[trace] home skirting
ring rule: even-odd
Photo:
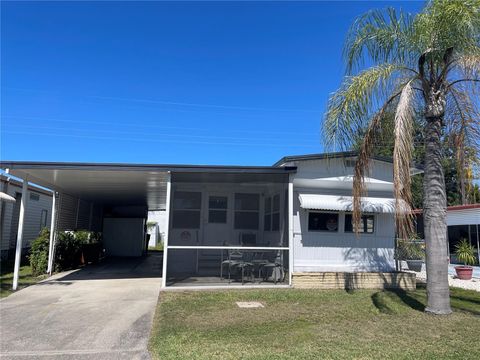
[[[407,290],[415,290],[416,286],[416,277],[414,273],[394,272],[357,272],[353,273],[347,272],[294,272],[292,278],[292,285],[296,288],[321,289],[380,289],[393,288]]]

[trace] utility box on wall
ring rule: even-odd
[[[103,240],[105,249],[108,256],[142,256],[145,249],[145,218],[105,218],[103,226]]]

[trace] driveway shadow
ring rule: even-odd
[[[108,258],[101,263],[88,265],[76,271],[71,272],[62,277],[56,278],[55,281],[65,281],[90,280],[113,279],[146,278],[161,278],[162,274],[163,253],[158,252],[154,252],[143,257],[116,257]]]

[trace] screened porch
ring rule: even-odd
[[[220,286],[285,285],[289,283],[288,172],[260,173],[245,172],[241,173],[204,173],[172,174],[170,201],[168,243],[165,248],[167,265],[166,270],[166,286]]]

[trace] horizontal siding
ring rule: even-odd
[[[464,225],[469,225],[480,224],[480,208],[474,208],[470,209],[466,209],[450,211],[447,211],[447,226]]]
[[[3,206],[2,210],[3,224],[0,224],[2,226],[1,233],[1,250],[8,250],[11,243],[15,243],[15,239],[11,239],[11,235],[12,227],[11,229],[12,221],[12,217],[14,209],[15,203],[8,202],[2,202],[2,206]],[[5,188],[4,186],[3,191],[9,195],[15,198],[17,192],[21,194],[21,188],[10,184]]]
[[[94,204],[92,214],[91,231],[100,232],[102,231],[103,223],[103,207],[97,204]]]
[[[80,203],[78,208],[78,212],[76,224],[76,229],[81,230],[88,230],[90,226],[90,212],[91,208],[90,203],[80,199]]]
[[[344,212],[339,213],[339,231],[334,233],[328,232],[308,232],[308,211],[299,207],[298,191],[294,191],[294,237],[293,241],[294,257],[294,271],[300,272],[319,271],[392,271],[395,267],[394,256],[394,219],[393,214],[375,214],[375,230],[373,234],[356,235],[352,233],[344,233]]]
[[[50,228],[51,215],[52,197],[42,192],[38,192],[30,189],[27,193],[27,201],[24,226],[23,241],[23,247],[30,247],[32,242],[38,235],[41,228],[41,216],[42,210],[46,210],[47,214],[46,226]],[[12,225],[18,226],[18,218],[13,220],[13,215],[15,203],[4,203],[3,212],[2,238],[1,243],[1,250],[7,250],[12,247],[15,247],[16,241],[16,233],[15,229],[12,229]],[[11,184],[9,184],[6,191],[11,196],[16,197],[16,195],[21,193],[21,187]],[[30,193],[34,193],[39,196],[38,200],[30,200]]]
[[[76,226],[77,200],[78,202],[77,198],[67,194],[62,193],[60,196],[60,203],[58,215],[57,228],[60,231],[75,230]]]
[[[41,229],[41,215],[43,209],[47,212],[46,227],[50,228],[52,200],[52,196],[48,196],[41,193],[37,195],[39,195],[39,200],[34,200],[30,199],[30,190],[28,193],[26,210],[24,224],[23,247],[29,247],[32,241],[37,238],[39,233]]]

